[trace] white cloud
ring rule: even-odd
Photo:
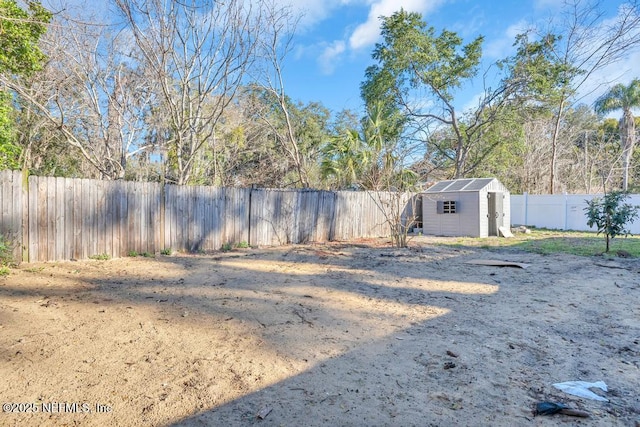
[[[369,47],[375,43],[380,37],[380,16],[389,16],[402,8],[411,12],[428,13],[445,0],[323,0],[313,0],[293,7],[306,11],[307,16],[313,16],[313,21],[305,18],[301,24],[311,25],[322,20],[339,7],[364,3],[368,4],[369,11],[367,20],[356,27],[347,40],[337,40],[324,47],[317,60],[324,74],[332,74],[341,58],[350,51],[358,50]]]
[[[299,24],[302,31],[308,30],[331,15],[335,10],[341,7],[356,4],[366,4],[371,0],[275,0],[278,5],[291,7],[293,13],[301,17]]]
[[[346,48],[346,43],[341,40],[337,40],[330,45],[325,48],[323,53],[319,56],[318,61],[324,74],[332,74],[336,66],[338,61],[341,54],[345,52]]]
[[[514,52],[513,44],[517,35],[525,32],[531,25],[525,21],[523,20],[509,26],[505,31],[502,37],[491,41],[487,43],[483,53],[487,59],[503,59]]]
[[[359,49],[371,46],[376,43],[380,36],[380,16],[389,16],[401,9],[411,12],[427,13],[431,11],[441,4],[442,0],[379,0],[372,3],[369,12],[367,21],[359,25],[354,31],[349,39],[349,45],[351,49]]]

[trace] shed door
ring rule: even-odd
[[[488,232],[489,236],[499,236],[499,227],[504,226],[504,213],[503,204],[504,196],[502,192],[489,192],[488,195],[489,204],[488,215]]]

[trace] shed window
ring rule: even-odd
[[[457,202],[455,201],[448,201],[444,200],[446,201],[437,201],[437,213],[440,214],[456,214],[457,212]]]

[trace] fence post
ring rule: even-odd
[[[523,195],[523,207],[524,213],[523,215],[524,221],[523,225],[526,226],[528,225],[528,192],[524,192]]]

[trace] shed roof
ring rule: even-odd
[[[427,193],[454,192],[461,191],[479,191],[491,183],[496,178],[471,178],[469,179],[461,179],[441,181],[435,184],[425,191]]]

